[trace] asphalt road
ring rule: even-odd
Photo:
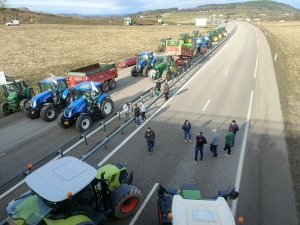
[[[140,189],[145,199],[149,195],[149,200],[137,218],[134,224],[147,225],[158,224],[157,209],[156,210],[157,193],[150,194],[156,183],[160,183],[167,187],[174,187],[179,188],[183,182],[197,183],[203,196],[209,196],[216,195],[218,190],[229,186],[236,186],[240,194],[236,205],[230,202],[235,218],[242,215],[245,219],[245,224],[297,224],[295,207],[287,154],[283,133],[283,125],[275,76],[269,47],[262,33],[256,28],[249,24],[238,22],[238,30],[224,47],[204,64],[198,72],[179,90],[171,90],[171,99],[166,102],[161,98],[158,104],[150,109],[148,115],[149,119],[138,128],[132,122],[124,129],[124,133],[110,142],[107,149],[101,149],[86,162],[93,164],[98,163],[103,159],[104,163],[128,161],[128,169],[134,171],[134,185]],[[44,154],[46,150],[51,152],[78,134],[75,130],[63,131],[55,124],[47,124],[47,129],[43,121],[32,123],[20,115],[16,114],[10,117],[11,124],[0,121],[1,153],[6,152],[5,157],[0,157],[2,177],[10,167],[15,165],[14,171],[18,170],[19,165],[25,166],[24,159]],[[185,119],[189,119],[192,125],[192,140],[194,140],[197,131],[201,130],[210,142],[212,128],[217,128],[221,135],[221,142],[218,149],[220,156],[217,160],[213,157],[206,145],[203,162],[194,163],[194,143],[185,144],[181,127]],[[234,118],[240,127],[231,156],[227,158],[220,150],[224,145],[224,137],[227,133],[229,124]],[[153,155],[148,154],[144,133],[148,125],[154,130],[157,136]],[[92,147],[81,144],[68,154],[80,157]],[[127,99],[121,96],[121,92],[112,96],[119,108],[124,102],[133,98],[134,94]],[[107,224],[131,224],[133,216],[123,220],[110,219]],[[149,80],[141,78],[135,85],[141,88],[149,88]],[[133,93],[138,89],[131,86],[126,92]],[[103,139],[103,132],[97,137],[93,137],[94,141]],[[12,137],[5,136],[7,132],[16,137],[14,140],[6,140]],[[2,151],[2,142],[10,146]],[[21,135],[21,129],[27,130],[25,137]],[[25,191],[24,187],[17,192]],[[112,156],[105,160],[108,154]],[[152,116],[154,109],[158,109]],[[122,83],[118,82],[120,89]],[[124,77],[124,81],[130,78]],[[130,83],[124,83],[125,87]]]

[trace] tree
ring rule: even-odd
[[[8,0],[0,0],[0,8],[5,8],[3,7],[7,6],[8,2]]]

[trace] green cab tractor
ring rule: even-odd
[[[6,99],[6,102],[0,104],[0,113],[5,116],[9,115],[10,114],[15,110],[20,108],[22,111],[28,103],[32,96],[34,96],[33,88],[32,88],[24,82],[26,81],[19,79],[21,80],[14,80],[10,82],[6,82],[6,84],[2,85],[1,86],[4,95]]]
[[[218,28],[218,29],[220,33],[221,33],[223,37],[227,36],[227,31],[225,27],[223,26],[221,27]]]
[[[177,39],[180,40],[181,40],[185,43],[192,43],[193,38],[188,34],[190,33],[181,33],[179,38]]]
[[[213,42],[217,42],[219,39],[219,33],[215,30],[211,30],[206,33],[211,36],[213,41]]]
[[[148,77],[153,81],[157,79],[161,79],[163,80],[167,79],[172,75],[177,73],[178,69],[178,67],[171,56],[167,54],[162,54],[158,56],[155,67],[150,71],[151,76]]]
[[[166,42],[167,40],[171,40],[173,38],[170,37],[165,38],[161,39],[161,42],[158,47],[158,51],[160,52],[165,51],[166,46]]]
[[[201,34],[199,30],[194,30],[190,36],[192,39],[193,40],[196,38],[201,36]]]
[[[130,185],[133,179],[133,172],[129,175],[125,166],[117,163],[109,164],[99,168],[98,164],[93,167],[78,159],[70,156],[66,156],[52,161],[28,175],[25,180],[31,190],[20,197],[10,202],[6,210],[8,214],[7,220],[8,224],[25,225],[91,225],[104,224],[108,216],[113,215],[118,219],[122,219],[133,214],[138,210],[142,203],[142,195],[136,187]]]

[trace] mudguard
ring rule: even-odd
[[[105,93],[102,93],[100,97],[98,99],[98,103],[101,103],[103,99],[104,99],[109,96]]]
[[[114,209],[115,205],[119,202],[122,197],[127,194],[130,193],[131,190],[129,186],[125,183],[121,185],[113,191],[109,197],[109,207],[112,209]]]

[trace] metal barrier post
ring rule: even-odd
[[[103,124],[103,131],[106,132],[106,126],[104,121]]]
[[[122,120],[120,118],[120,111],[116,112],[118,113],[118,121]]]
[[[83,134],[80,136],[83,137],[85,141],[85,144],[88,145],[86,136],[87,135]]]

